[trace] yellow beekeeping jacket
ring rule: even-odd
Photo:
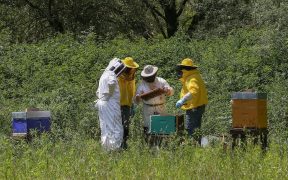
[[[203,80],[198,70],[197,69],[195,70],[186,71],[188,70],[181,70],[183,71],[183,75],[181,79],[180,80],[182,84],[182,90],[181,88],[180,98],[181,98],[186,94],[189,92],[192,94],[192,99],[188,100],[181,108],[181,109],[186,110],[192,109],[208,103],[207,91]]]
[[[119,75],[118,80],[120,91],[120,104],[121,106],[128,105],[126,106],[131,106],[133,101],[132,100],[135,95],[136,87],[135,83],[135,79],[131,80],[130,81],[125,79],[124,76],[120,76]]]

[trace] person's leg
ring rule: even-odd
[[[149,128],[147,127],[143,127],[143,131],[144,137],[145,142],[149,144],[149,132],[148,134]]]
[[[129,137],[129,132],[130,116],[130,107],[128,106],[121,106],[121,110],[122,122],[124,131],[123,138],[122,148],[127,149],[127,141]]]
[[[200,123],[198,121],[197,123],[196,113],[195,109],[190,109],[186,111],[186,129],[188,133],[189,136],[192,136],[195,131],[195,129],[200,127]]]
[[[186,111],[186,126],[188,133],[188,134],[191,138],[194,133],[195,133],[196,129],[200,129],[201,127],[201,122],[203,114],[205,111],[205,106],[199,106],[201,107],[194,108]],[[199,144],[201,143],[201,135],[195,135],[199,137],[195,137]]]

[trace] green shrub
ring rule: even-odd
[[[257,30],[241,29],[233,31],[227,38],[219,38],[215,37],[207,40],[191,40],[187,37],[181,35],[165,40],[147,40],[141,39],[133,41],[119,38],[108,42],[94,43],[93,38],[89,36],[80,42],[76,41],[69,35],[63,35],[34,44],[11,44],[6,52],[1,56],[2,62],[0,66],[1,71],[0,75],[1,99],[1,131],[7,134],[10,130],[11,112],[23,110],[27,107],[38,107],[52,111],[53,127],[61,130],[78,131],[90,137],[98,137],[99,131],[97,112],[93,108],[98,79],[111,58],[118,57],[132,56],[140,65],[136,80],[140,81],[140,72],[145,64],[152,64],[160,67],[158,75],[166,79],[175,89],[175,96],[168,98],[167,108],[170,113],[176,113],[180,112],[175,107],[175,103],[178,99],[181,86],[175,75],[175,67],[183,58],[192,57],[199,68],[208,88],[209,101],[203,121],[203,130],[205,134],[224,133],[230,128],[231,116],[230,97],[232,92],[253,89],[268,93],[268,101],[269,107],[279,107],[279,111],[284,114],[279,116],[278,111],[269,111],[270,128],[278,127],[286,121],[285,103],[281,106],[271,97],[276,97],[285,90],[285,83],[287,79],[286,69],[288,65],[287,58],[287,36],[282,33],[273,31],[268,28]],[[132,120],[136,122],[133,131],[138,136],[142,119],[139,107],[138,113]],[[279,81],[279,73],[285,80]],[[282,117],[277,122],[274,117]],[[272,131],[276,133],[281,131]]]

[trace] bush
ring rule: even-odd
[[[94,44],[90,36],[80,42],[76,41],[69,35],[63,35],[34,44],[18,44],[10,45],[8,49],[1,57],[2,61],[0,65],[2,81],[0,81],[1,95],[1,131],[7,134],[10,130],[11,112],[23,110],[27,107],[35,106],[52,112],[53,126],[61,131],[78,131],[90,137],[97,137],[99,130],[97,113],[93,108],[93,103],[97,86],[97,81],[110,60],[114,57],[132,56],[140,65],[136,80],[140,80],[139,74],[145,64],[152,64],[160,67],[158,75],[166,79],[176,90],[175,95],[168,99],[167,108],[170,113],[178,113],[174,106],[179,94],[181,86],[174,73],[175,65],[179,63],[183,58],[192,57],[199,68],[208,88],[209,101],[203,121],[204,133],[225,133],[229,129],[231,118],[230,96],[232,92],[250,88],[268,93],[268,98],[269,107],[279,107],[282,114],[277,122],[274,117],[279,117],[276,111],[269,109],[270,128],[277,127],[286,120],[284,105],[280,106],[272,97],[276,97],[285,91],[285,83],[287,79],[286,69],[288,65],[287,60],[287,36],[282,33],[272,31],[268,29],[253,30],[241,29],[233,32],[226,38],[219,38],[215,37],[208,40],[193,40],[181,35],[167,40],[143,40],[131,41],[119,38],[112,41]],[[133,120],[139,124],[142,120],[139,111]],[[136,135],[141,128],[134,126]],[[279,81],[279,73],[284,80]],[[279,134],[281,131],[272,131]]]

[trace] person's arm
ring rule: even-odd
[[[192,99],[192,95],[189,91],[188,93],[184,95],[181,99],[177,101],[176,106],[178,108],[179,108],[185,104],[188,100]]]
[[[165,95],[170,96],[172,96],[174,93],[174,89],[172,87],[168,86],[164,86],[163,91],[164,89]]]
[[[108,101],[113,95],[116,87],[117,79],[115,75],[110,75],[108,78],[107,83],[108,87],[107,85],[108,90],[104,93],[102,93],[103,95],[102,100],[104,101]]]
[[[135,104],[139,104],[142,100],[140,96],[142,93],[143,95],[143,92],[141,84],[140,84],[137,89],[135,95],[134,100]]]
[[[195,94],[196,94],[199,89],[199,87],[197,83],[196,84],[195,80],[191,80],[185,84],[188,88],[188,90],[189,92],[184,95],[181,99],[177,101],[176,106],[178,108],[179,108],[184,105],[187,101],[192,99]]]
[[[163,89],[165,93],[165,95],[170,96],[172,96],[174,94],[174,90],[165,79],[161,78],[162,83],[161,81]]]

